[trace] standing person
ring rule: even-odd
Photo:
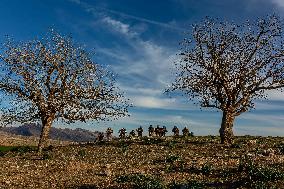
[[[135,130],[132,130],[129,134],[130,137],[133,138],[136,136]]]
[[[163,125],[162,131],[163,132],[161,132],[163,137],[165,137],[166,133],[168,132],[165,125],[164,127]]]
[[[138,137],[142,137],[143,133],[143,129],[141,125],[137,130],[138,136]]]
[[[184,137],[189,136],[189,129],[186,127],[184,127],[183,131],[182,129],[183,135]]]
[[[157,127],[155,129],[155,136],[160,136],[160,128],[158,124]]]
[[[176,125],[175,127],[174,125],[174,129],[173,127],[172,131],[174,134],[174,136],[179,136],[179,130]]]
[[[102,133],[101,131],[98,136],[98,140],[99,142],[103,141],[104,135],[103,131]]]
[[[121,138],[125,138],[125,136],[127,132],[125,128],[123,128],[119,130],[119,137]]]
[[[112,140],[112,135],[113,131],[109,126],[106,131],[106,137],[108,141]]]
[[[153,136],[154,132],[154,129],[152,125],[150,125],[148,129],[149,135],[149,137]]]

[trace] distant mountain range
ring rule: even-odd
[[[64,128],[66,129],[54,128],[53,126],[50,131],[49,138],[55,140],[69,141],[80,142],[90,142],[95,141],[99,133],[98,131],[92,132],[91,131],[79,128],[73,129]],[[17,127],[8,127],[0,128],[0,131],[4,131],[4,132],[13,134],[17,135],[28,136],[34,136],[39,137],[40,135],[42,126],[39,124],[24,124],[24,125]]]

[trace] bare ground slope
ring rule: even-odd
[[[0,188],[121,188],[180,188],[184,187],[191,188],[257,188],[261,186],[263,188],[284,188],[284,138],[277,137],[273,138],[255,137],[238,137],[234,145],[225,147],[219,143],[219,137],[206,137],[174,138],[169,137],[165,139],[151,139],[145,138],[138,140],[132,140],[85,144],[76,144],[48,148],[41,157],[33,151],[24,153],[14,152],[8,152],[0,157]],[[7,140],[13,140],[9,136]]]

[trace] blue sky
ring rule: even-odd
[[[186,126],[197,135],[218,135],[221,119],[221,114],[218,110],[206,109],[201,109],[181,96],[169,97],[162,92],[174,79],[173,62],[177,59],[176,55],[179,49],[179,42],[183,39],[185,32],[189,32],[192,24],[198,22],[207,16],[216,17],[225,20],[241,23],[247,20],[253,20],[274,13],[284,16],[284,0],[166,0],[73,0],[44,0],[40,1],[34,0],[2,0],[0,8],[0,42],[4,40],[6,35],[10,35],[16,40],[24,41],[45,35],[49,28],[54,28],[58,31],[65,34],[72,34],[75,41],[96,52],[95,61],[108,67],[117,74],[117,84],[134,105],[129,111],[131,116],[127,118],[122,118],[116,121],[99,123],[91,122],[85,124],[79,123],[70,125],[70,128],[82,127],[87,129],[104,131],[109,126],[113,127],[116,133],[121,127],[126,127],[129,131],[141,125],[146,129],[149,124],[166,125],[169,129],[175,125],[181,127]],[[256,102],[256,109],[243,114],[236,119],[234,129],[235,135],[263,135],[284,136],[284,93],[276,91],[269,91],[269,100],[261,100]],[[56,127],[67,127],[60,123],[56,123]]]

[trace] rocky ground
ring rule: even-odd
[[[7,150],[0,154],[0,188],[105,188],[217,188],[284,188],[284,138],[276,137],[237,137],[234,144],[230,146],[224,146],[219,143],[219,137],[207,136],[208,137],[171,138],[173,137],[161,138],[145,138],[134,140],[119,140],[108,142],[77,144],[72,144],[60,146],[50,146],[40,156],[35,152],[32,147],[24,147],[12,150]]]

